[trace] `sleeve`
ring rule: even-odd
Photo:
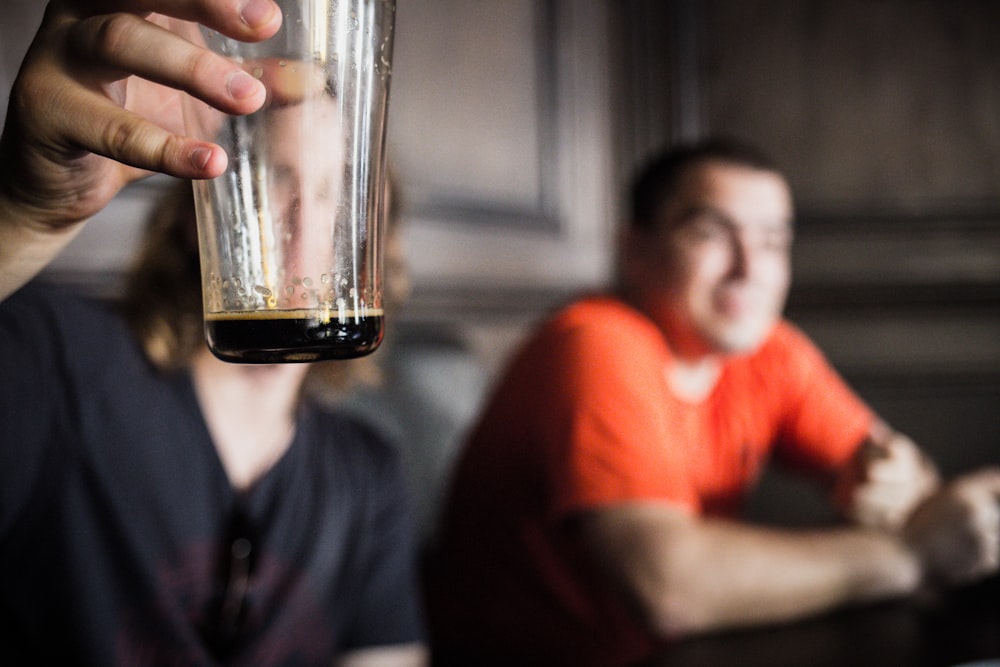
[[[360,546],[356,560],[358,576],[357,611],[347,634],[343,650],[423,642],[425,631],[419,594],[414,513],[395,451],[366,428],[368,440],[376,440],[367,490],[361,494],[366,500],[365,517],[358,536]]]
[[[813,472],[828,472],[838,468],[847,462],[867,436],[875,417],[873,412],[854,392],[829,363],[821,352],[803,333],[789,325],[785,325],[781,334],[783,374],[787,381],[783,402],[784,406],[776,451],[780,462],[791,467]]]
[[[665,375],[667,353],[661,338],[645,321],[636,316],[617,319],[603,318],[566,331],[555,344],[549,345],[550,378],[554,382],[546,399],[553,410],[546,425],[548,445],[547,478],[553,482],[552,511],[556,517],[583,509],[636,500],[668,501],[692,510],[700,509],[681,427],[670,410]]]

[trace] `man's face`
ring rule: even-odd
[[[679,355],[690,357],[713,353],[746,353],[760,345],[782,313],[790,278],[790,246],[792,235],[792,203],[788,186],[780,174],[719,162],[706,162],[689,169],[680,182],[677,194],[660,214],[658,230],[636,236],[628,260],[635,264],[629,269],[633,287],[639,290],[641,307],[655,320]]]

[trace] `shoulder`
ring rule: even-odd
[[[774,329],[760,349],[748,360],[747,365],[756,381],[775,388],[786,400],[807,401],[840,388],[844,384],[836,370],[820,348],[797,326],[787,321],[781,321]]]
[[[597,354],[601,356],[624,354],[631,355],[643,352],[666,353],[667,349],[661,333],[651,320],[619,299],[605,295],[594,295],[582,298],[564,307],[547,320],[538,330],[532,340],[535,346],[544,346],[548,354],[577,358],[581,354]]]
[[[565,307],[545,322],[512,359],[493,388],[476,434],[483,437],[497,433],[527,432],[539,429],[557,439],[565,427],[585,415],[604,421],[609,414],[617,415],[635,400],[650,403],[659,399],[665,391],[664,368],[669,359],[669,350],[658,328],[642,314],[615,298],[599,296],[584,298]]]
[[[0,303],[0,310],[7,318],[13,314],[34,314],[40,316],[52,316],[68,311],[86,310],[93,307],[93,302],[68,289],[41,281],[34,281],[26,285],[11,295]]]
[[[760,348],[753,356],[754,360],[759,364],[769,365],[779,363],[787,367],[800,367],[820,365],[826,365],[826,360],[824,354],[805,332],[788,320],[780,320]]]
[[[594,294],[579,298],[557,311],[548,322],[549,326],[565,329],[574,329],[583,327],[595,329],[618,329],[622,327],[644,331],[655,332],[655,326],[646,316],[614,296],[605,294]]]
[[[108,373],[107,364],[131,356],[125,352],[136,348],[128,328],[109,303],[81,296],[67,289],[33,282],[0,303],[0,356],[11,374],[19,370],[32,382],[64,374],[77,375],[84,378],[93,372]]]
[[[106,391],[131,392],[130,397],[143,397],[111,363],[127,357],[124,328],[102,304],[78,296],[68,291],[36,283],[28,285],[0,303],[0,429],[0,472],[4,478],[0,486],[0,504],[5,511],[21,507],[45,471],[58,469],[68,459],[67,454],[87,438],[81,426],[91,416],[107,417],[107,403],[98,405]]]
[[[107,303],[84,297],[66,288],[35,282],[24,287],[0,304],[0,321],[8,335],[21,335],[28,344],[54,332],[71,331],[77,338],[84,339],[95,329],[119,328],[122,323]]]
[[[539,395],[545,395],[548,402],[572,403],[577,394],[590,392],[593,388],[642,383],[651,372],[657,379],[670,352],[659,331],[651,321],[619,300],[603,296],[593,296],[580,299],[562,308],[539,326],[526,340],[507,366],[493,393],[494,397],[502,396],[516,404],[528,404],[533,411]]]

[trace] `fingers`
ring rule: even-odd
[[[230,60],[198,46],[152,22],[131,14],[120,13],[90,18],[77,22],[68,31],[70,57],[77,62],[86,62],[94,68],[88,77],[110,79],[127,74],[185,91],[228,113],[239,114],[250,113],[261,106],[266,94],[263,85]]]
[[[994,570],[1000,567],[1000,468],[986,468],[961,478],[957,482],[971,507],[972,515],[970,523],[983,544],[983,559],[986,566]]]
[[[917,522],[913,535],[925,553],[932,572],[945,581],[963,583],[994,573],[1000,568],[1000,506],[997,501],[1000,490],[1000,469],[986,469],[955,479],[926,503]]]
[[[957,541],[953,546],[953,550],[964,555],[964,567],[957,568],[952,579],[957,583],[969,582],[994,573],[1000,566],[1000,510],[992,496],[979,489],[980,493],[966,495],[968,514],[965,525],[964,540]]]
[[[883,484],[867,484],[858,487],[855,491],[848,512],[849,516],[862,525],[885,530],[896,530],[902,525],[916,502],[915,497],[909,488]]]
[[[78,18],[105,14],[130,13],[142,16],[153,13],[202,24],[233,38],[245,41],[258,41],[273,36],[280,26],[282,17],[280,10],[272,0],[94,0],[87,2],[80,0],[62,0],[52,4]]]
[[[184,136],[177,91],[149,83],[153,80],[180,85],[230,113],[248,113],[260,106],[265,96],[264,87],[232,62],[198,48],[136,16],[122,14],[77,22],[64,34],[68,45],[61,59],[38,58],[30,77],[26,76],[18,93],[22,106],[35,110],[24,122],[36,131],[42,146],[49,142],[69,160],[82,149],[140,170],[162,172],[183,178],[212,178],[224,172],[227,159],[220,147]],[[145,56],[139,53],[140,44],[148,44]],[[135,71],[140,78],[127,77],[122,73]],[[76,79],[67,85],[67,72]],[[158,58],[148,58],[151,52],[157,52]],[[161,48],[168,43],[174,48]]]
[[[936,472],[929,460],[915,443],[907,437],[898,433],[893,433],[877,444],[871,442],[864,447],[864,457],[868,479],[875,481],[895,482],[902,481],[910,481],[926,477],[936,477]]]
[[[979,470],[959,478],[958,483],[974,485],[993,495],[995,498],[1000,499],[1000,468],[994,467],[987,467]]]
[[[308,62],[269,58],[258,60],[248,64],[253,77],[261,80],[267,90],[268,103],[272,108],[296,104],[325,91],[327,84],[324,67]]]
[[[78,147],[140,170],[167,173],[182,178],[213,178],[224,172],[228,159],[222,149],[214,144],[185,137],[174,133],[134,113],[124,110],[106,98],[88,91],[66,91],[65,106],[73,110],[74,117],[63,116],[53,119],[57,132],[73,138]],[[78,122],[85,117],[93,122]]]
[[[217,145],[174,134],[132,113],[126,112],[107,116],[107,122],[102,126],[96,126],[89,141],[84,140],[90,151],[141,170],[165,173],[181,178],[198,179],[217,177],[224,172],[228,162],[225,152]]]
[[[901,527],[912,510],[938,486],[937,472],[918,447],[908,438],[885,427],[879,433],[878,441],[874,437],[859,450],[848,474],[840,479],[839,502],[848,517],[863,525],[886,530],[896,530]]]
[[[281,13],[272,0],[52,0],[12,91],[8,126],[19,141],[8,142],[13,154],[5,157],[24,167],[16,173],[18,192],[36,208],[48,201],[47,215],[58,221],[57,203],[75,199],[61,192],[74,189],[74,183],[102,183],[101,192],[110,193],[114,186],[140,177],[144,171],[158,171],[185,178],[212,178],[224,172],[227,157],[217,145],[185,136],[179,89],[226,113],[243,114],[257,110],[267,98],[264,86],[234,62],[164,28],[170,22],[196,21],[235,39],[254,41],[269,38],[280,28]],[[106,203],[97,195],[87,197],[88,209],[64,215],[69,223]],[[88,152],[122,163],[124,167],[86,158]]]
[[[55,83],[64,71],[84,86],[67,86],[56,83],[54,87],[75,92],[63,98],[61,125],[57,113],[53,124],[73,145],[144,171],[164,172],[183,178],[212,178],[225,171],[226,155],[214,144],[185,137],[177,92],[167,93],[162,87],[183,91],[228,114],[248,114],[260,108],[268,95],[263,84],[234,62],[197,44],[200,38],[198,25],[177,19],[194,19],[242,40],[268,38],[280,25],[281,13],[271,0],[256,3],[184,0],[169,2],[149,0],[102,0],[97,2],[56,5],[66,14],[50,16],[52,24],[64,26],[56,31],[57,43],[63,43],[62,65],[51,71]],[[144,14],[165,7],[175,19]],[[78,16],[88,11],[114,12],[90,16]],[[176,33],[184,29],[193,40]]]
[[[979,576],[986,575],[995,571],[1000,567],[1000,509],[995,498],[989,497],[978,504],[974,510],[972,523],[976,532],[980,539],[980,558],[974,575]]]

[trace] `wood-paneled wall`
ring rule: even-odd
[[[414,297],[401,315],[403,327],[457,330],[493,365],[544,310],[570,292],[608,279],[621,189],[636,162],[668,142],[714,133],[734,134],[764,145],[785,166],[797,196],[799,219],[789,314],[820,342],[835,363],[873,405],[940,455],[949,470],[1000,459],[1000,39],[1000,3],[988,0],[515,0],[471,4],[462,0],[399,0],[389,148],[404,190],[405,227],[415,284]],[[54,272],[96,288],[114,284],[158,185],[130,188],[55,265]],[[2,7],[3,82],[5,91],[44,3],[11,0]]]
[[[633,157],[654,148],[652,141],[725,133],[755,142],[771,152],[787,172],[796,195],[798,210],[794,279],[788,314],[816,339],[847,378],[880,413],[924,444],[950,473],[1000,461],[1000,85],[999,4],[988,0],[709,0],[625,0],[619,8],[620,34],[632,45],[624,52],[633,82],[623,99],[624,147]],[[687,37],[666,43],[655,35],[670,36],[680,31]]]

